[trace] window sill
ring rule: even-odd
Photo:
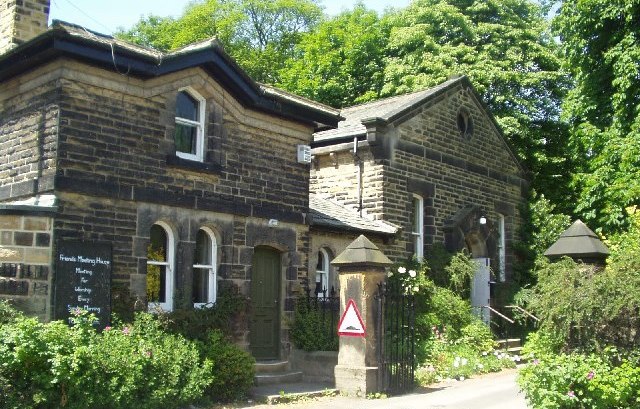
[[[222,170],[222,166],[216,164],[212,164],[196,161],[181,158],[175,155],[167,155],[166,162],[168,166],[185,170],[214,174],[219,174]]]

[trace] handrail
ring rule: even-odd
[[[522,313],[532,318],[539,323],[540,319],[531,313],[527,311],[521,307],[517,305],[507,305],[506,308],[509,308],[516,309]]]
[[[499,316],[510,323],[513,324],[516,322],[503,314],[496,310],[490,306],[481,306],[481,308],[486,308],[490,311]]]

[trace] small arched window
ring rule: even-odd
[[[193,275],[192,298],[195,307],[201,307],[207,304],[215,303],[217,291],[217,264],[216,260],[217,252],[216,238],[212,231],[207,228],[202,228],[197,232],[194,256]]]
[[[175,133],[174,138],[176,151],[176,155],[182,158],[197,161],[202,161],[204,156],[204,116],[205,100],[194,91],[190,89],[186,89],[178,92],[176,99]]]
[[[318,253],[318,258],[316,268],[315,287],[313,291],[316,297],[329,297],[331,290],[329,287],[329,256],[327,250],[321,248]]]
[[[175,254],[174,247],[174,239],[172,231],[166,223],[158,222],[151,227],[150,232],[150,243],[147,249],[147,298],[150,310],[153,311],[159,308],[165,311],[172,311],[173,306],[174,275],[173,270]]]

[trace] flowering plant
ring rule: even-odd
[[[421,280],[420,275],[416,269],[408,269],[403,266],[399,266],[388,271],[388,284],[399,289],[406,294],[415,294],[419,292],[421,287]]]

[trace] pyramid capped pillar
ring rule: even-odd
[[[340,335],[339,344],[338,364],[335,369],[336,388],[343,393],[353,396],[365,397],[369,393],[379,392],[381,388],[379,377],[379,369],[380,365],[377,350],[378,342],[376,330],[377,310],[375,295],[378,290],[378,285],[386,279],[386,268],[392,264],[391,260],[376,246],[362,234],[355,240],[341,253],[331,263],[339,269],[340,303],[340,317],[353,318],[353,310],[344,315],[347,307],[351,305],[355,306],[363,325],[362,333],[358,332],[359,322],[354,326],[358,329],[354,332],[345,331]]]

